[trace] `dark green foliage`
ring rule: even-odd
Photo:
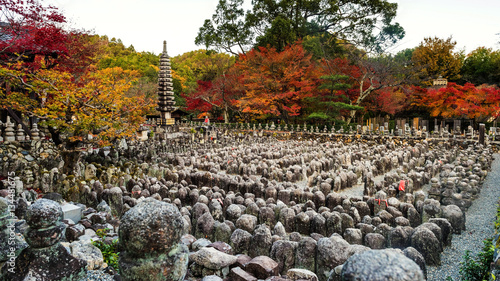
[[[461,73],[464,81],[472,83],[476,85],[487,84],[493,85],[492,84],[500,85],[500,50],[493,51],[492,49],[481,47],[473,51],[467,56],[461,69]]]
[[[251,30],[247,25],[244,20],[243,0],[219,0],[215,13],[212,17],[212,20],[206,19],[202,27],[200,27],[197,37],[195,39],[195,43],[198,45],[205,45],[207,49],[212,47],[218,50],[222,50],[236,55],[239,51],[244,53],[245,46],[251,44],[253,38],[253,34]],[[237,51],[233,50],[233,48],[240,49]]]
[[[396,15],[397,4],[384,0],[361,1],[297,0],[252,0],[252,10],[245,12],[242,7],[243,0],[220,0],[217,9],[211,20],[207,19],[196,37],[195,43],[235,53],[232,48],[238,48],[244,53],[244,47],[253,45],[264,46],[270,45],[280,51],[284,49],[284,47],[308,36],[326,36],[328,43],[347,42],[379,52],[401,39],[404,35],[404,30],[399,24],[393,22]]]
[[[342,75],[327,75],[320,78],[325,82],[319,86],[319,89],[327,90],[321,97],[320,95],[305,99],[305,100],[312,105],[309,107],[315,110],[307,116],[307,119],[312,120],[320,120],[326,122],[332,122],[336,124],[340,121],[336,118],[340,116],[340,111],[344,110],[363,110],[363,107],[350,104],[350,101],[348,97],[344,95],[344,91],[352,87],[350,86],[352,85],[342,82],[348,79],[348,76]]]

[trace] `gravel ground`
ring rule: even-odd
[[[494,159],[491,170],[488,174],[478,198],[474,200],[472,206],[466,211],[466,230],[460,235],[454,235],[452,241],[452,245],[445,248],[441,256],[441,266],[427,266],[428,281],[440,281],[445,280],[449,276],[456,281],[460,280],[459,267],[466,250],[470,250],[472,255],[475,256],[482,250],[484,239],[493,237],[494,233],[494,223],[496,219],[497,202],[500,196],[500,154],[494,154]]]

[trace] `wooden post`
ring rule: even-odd
[[[485,125],[486,124],[483,123],[479,124],[479,143],[482,145],[486,144],[485,143]]]

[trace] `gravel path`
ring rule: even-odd
[[[494,233],[494,223],[496,219],[497,202],[500,195],[500,154],[494,154],[494,159],[491,170],[488,174],[478,198],[474,200],[472,206],[466,211],[466,230],[460,235],[454,235],[452,241],[452,245],[445,248],[441,256],[441,266],[427,266],[428,276],[428,281],[436,280],[437,281],[448,280],[446,279],[449,275],[456,281],[460,280],[459,267],[466,250],[470,250],[474,258],[482,249],[484,239],[493,237]]]

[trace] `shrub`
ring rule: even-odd
[[[491,239],[487,239],[483,241],[484,245],[482,251],[478,254],[477,258],[473,258],[468,250],[466,252],[464,256],[459,270],[462,280],[472,281],[476,281],[489,280],[489,273],[490,265],[493,260],[494,249],[495,249]]]
[[[97,241],[93,241],[92,244],[101,250],[103,256],[104,262],[105,262],[110,266],[114,268],[117,272],[119,271],[118,262],[118,239],[114,239],[111,243],[106,243],[104,240],[109,229],[100,229],[95,233],[102,239]]]

